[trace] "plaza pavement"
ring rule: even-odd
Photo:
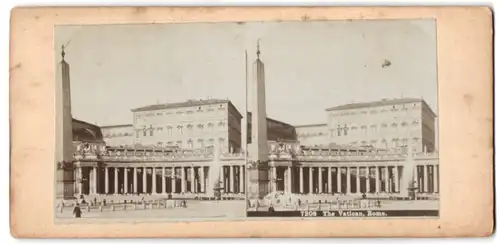
[[[335,203],[331,204],[327,203],[322,204],[316,203],[304,203],[298,208],[293,205],[289,205],[285,207],[281,206],[275,206],[275,211],[282,211],[305,210],[348,210],[379,210],[383,211],[392,210],[439,210],[439,201],[435,200],[420,200],[416,201],[390,200],[380,200],[380,206],[374,206],[375,202],[371,201],[371,202],[364,200],[365,202],[361,201],[356,204],[352,205],[348,205],[342,204],[339,208],[339,205]],[[268,211],[269,206],[261,206],[257,211]],[[250,207],[247,211],[256,211],[255,207]]]
[[[188,200],[186,209],[182,207],[154,208],[146,208],[139,206],[135,211],[130,204],[125,211],[122,207],[116,207],[117,211],[112,211],[110,206],[108,206],[101,212],[99,208],[91,208],[90,212],[87,211],[86,207],[81,208],[82,212],[82,219],[77,219],[73,217],[73,207],[66,207],[61,214],[60,209],[56,209],[56,219],[66,223],[70,220],[69,222],[91,222],[97,219],[130,219],[134,220],[145,219],[163,221],[176,221],[202,219],[236,219],[245,217],[245,201],[241,200],[227,201],[208,201]]]

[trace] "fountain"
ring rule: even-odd
[[[206,190],[206,194],[209,199],[213,199],[220,200],[221,196],[221,190],[223,189],[221,186],[222,181],[220,173],[221,169],[220,154],[220,144],[216,143],[213,148],[214,157],[211,166],[209,167],[208,182],[207,188]]]
[[[403,199],[409,198],[410,200],[414,200],[415,198],[415,192],[417,188],[415,186],[416,181],[417,177],[415,167],[416,167],[416,163],[414,159],[413,158],[413,150],[410,146],[407,149],[407,158],[405,163],[403,167],[402,178],[402,186],[400,189],[400,197],[405,198]]]

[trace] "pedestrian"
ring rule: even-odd
[[[77,202],[74,208],[73,213],[76,219],[77,218],[81,218],[82,212],[80,208],[78,203]]]
[[[272,204],[271,204],[269,208],[268,207],[268,212],[272,212],[270,213],[275,212],[275,210]]]
[[[64,202],[65,201],[61,200],[59,205],[60,209],[60,213],[63,213],[64,207]]]

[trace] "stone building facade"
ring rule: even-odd
[[[228,152],[232,148],[235,152],[240,150],[245,141],[241,140],[243,128],[241,124],[242,118],[240,113],[230,100],[212,99],[214,100],[189,100],[188,102],[159,105],[152,105],[134,110],[134,124],[100,126],[106,145],[114,147],[153,146],[176,146],[180,148],[193,149],[205,147],[213,145],[216,138],[220,141],[223,148]],[[296,140],[295,126],[269,118],[267,118],[267,132],[269,140]],[[247,143],[251,143],[252,113],[247,112],[247,126],[248,130],[247,137]]]
[[[358,147],[372,147],[382,149],[393,150],[404,147],[411,147],[420,152],[427,151],[431,152],[435,150],[436,145],[435,136],[436,115],[423,99],[411,98],[402,98],[400,99],[385,99],[378,101],[363,103],[355,103],[342,105],[326,109],[327,119],[327,124],[321,124],[296,126],[298,140],[305,145],[312,146],[327,145],[331,143],[342,145],[350,145]]]
[[[328,134],[330,141],[340,144],[349,144],[355,146],[372,146],[376,148],[389,149],[394,149],[404,147],[411,147],[418,151],[434,151],[435,145],[435,120],[436,116],[424,100],[415,98],[402,98],[400,99],[385,99],[378,101],[363,103],[356,103],[338,106],[332,108],[326,109],[328,117]]]
[[[217,139],[223,151],[238,150],[241,148],[241,122],[242,116],[239,112],[229,100],[217,99],[210,99],[206,100],[189,100],[185,102],[153,105],[132,109],[133,117],[134,143],[142,145],[171,146],[175,146],[188,149],[201,148],[213,145]]]

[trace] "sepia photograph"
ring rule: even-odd
[[[70,219],[83,218],[112,218],[181,220],[212,219],[236,219],[245,217],[245,155],[242,150],[241,123],[245,109],[245,72],[244,51],[251,39],[237,23],[195,24],[55,26],[55,54],[57,65],[58,106],[57,111],[57,149],[56,218]]]
[[[56,210],[56,218],[149,218],[173,220],[194,219],[231,219],[249,217],[436,217],[439,213],[439,171],[437,141],[437,83],[435,22],[431,20],[371,20],[366,21],[266,22],[78,26],[56,26],[56,46],[58,98]]]
[[[248,217],[439,217],[439,159],[438,154],[436,32],[434,19],[416,20],[381,20],[288,22],[248,24],[249,28],[262,28],[267,30],[260,33],[257,49],[251,56],[251,73],[247,80],[248,107],[251,117],[248,127]]]

